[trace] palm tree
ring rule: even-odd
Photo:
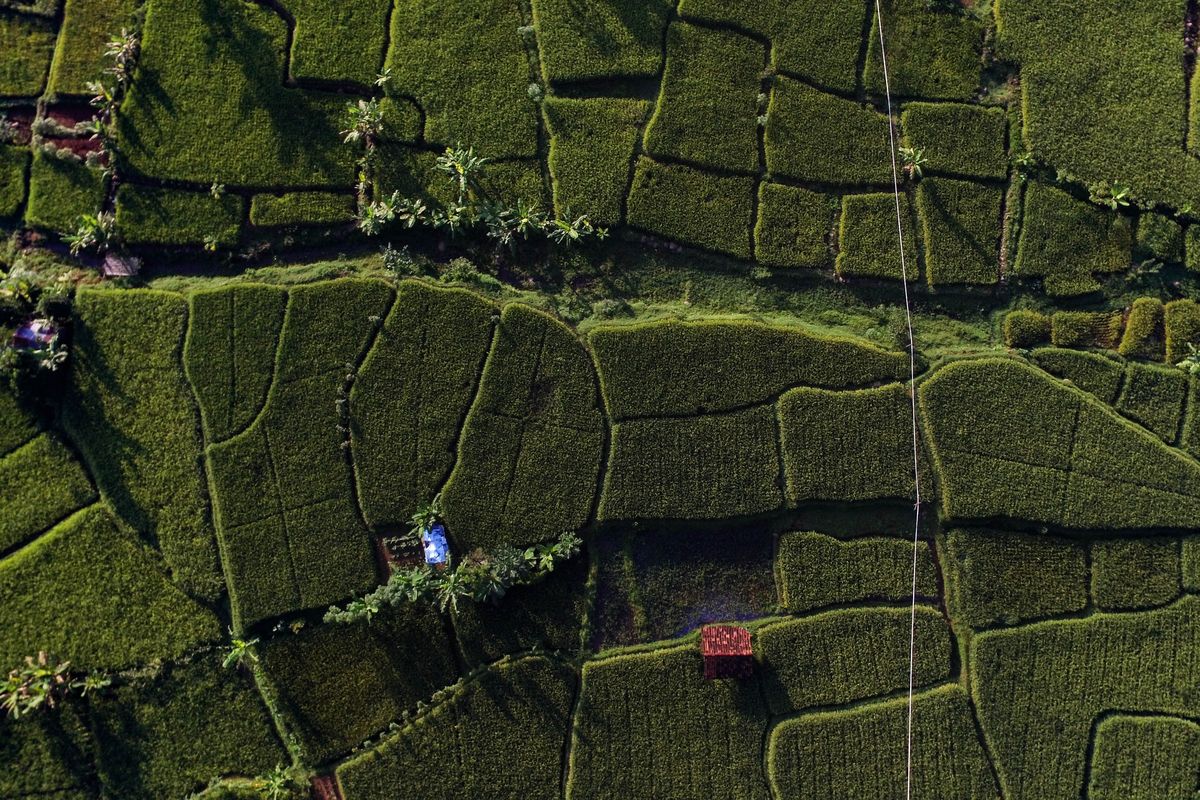
[[[223,661],[223,668],[229,668],[235,666],[245,666],[250,663],[257,663],[258,658],[251,648],[260,643],[258,638],[246,640],[234,636],[230,630],[232,641],[230,648]]]
[[[378,100],[373,98],[369,100],[360,99],[356,104],[348,104],[347,109],[349,121],[348,127],[341,132],[345,144],[362,144],[367,151],[374,150],[376,139],[381,132],[383,119],[382,110]]]

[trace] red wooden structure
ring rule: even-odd
[[[704,675],[705,679],[728,678],[749,678],[752,674],[754,665],[750,632],[746,628],[735,626],[707,626],[701,630],[701,649],[704,665]]]
[[[330,775],[321,775],[311,777],[311,796],[312,800],[342,800],[342,796],[335,778]]]

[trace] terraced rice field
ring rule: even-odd
[[[1193,800],[1200,795],[1200,149],[1196,3],[1185,0],[761,0],[442,0],[0,0],[0,678],[0,798],[15,800],[363,800],[480,798],[679,800]],[[753,648],[741,677],[706,678],[701,629],[713,623],[745,627]]]

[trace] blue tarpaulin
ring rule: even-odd
[[[444,526],[440,523],[436,523],[422,531],[421,538],[426,563],[430,565],[438,565],[447,563],[449,556],[449,549]]]

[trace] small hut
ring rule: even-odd
[[[342,796],[335,778],[330,775],[318,775],[312,777],[310,781],[311,791],[310,793],[312,800],[342,800]]]
[[[444,525],[438,521],[421,530],[421,542],[424,552],[425,563],[439,569],[445,567],[448,563],[450,555],[449,546]]]
[[[32,319],[22,324],[12,335],[11,346],[16,349],[29,350],[40,350],[44,349],[52,344],[59,331],[57,326],[49,319]]]
[[[745,628],[737,626],[708,626],[701,629],[701,649],[704,665],[704,675],[705,679],[730,678],[749,678],[752,674],[754,665],[750,632]]]
[[[105,254],[100,270],[105,278],[112,278],[131,277],[138,274],[141,267],[141,258],[116,253],[110,251]]]

